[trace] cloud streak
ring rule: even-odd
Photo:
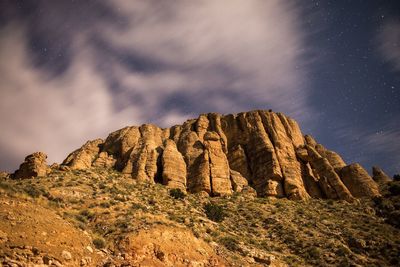
[[[390,63],[393,67],[395,71],[400,72],[400,21],[398,20],[391,19],[383,25],[381,30],[378,35],[378,47],[379,51],[385,60]]]

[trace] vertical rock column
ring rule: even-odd
[[[275,148],[276,154],[279,161],[284,179],[284,188],[286,196],[290,199],[294,199],[298,200],[303,199],[307,199],[310,197],[305,189],[302,178],[302,174],[300,162],[297,161],[296,154],[293,144],[287,133],[285,128],[280,119],[274,112],[261,112],[260,113],[264,125],[270,137]]]
[[[178,141],[178,150],[184,157],[187,169],[187,188],[189,192],[195,193],[203,191],[211,195],[211,190],[209,164],[209,157],[208,152],[204,150],[204,146],[197,133],[191,130],[196,128],[196,120],[190,120],[185,122],[180,130],[179,140]],[[200,127],[199,131],[203,132],[204,127]]]
[[[171,188],[178,188],[182,190],[182,191],[186,191],[186,176],[187,174],[186,169],[186,165],[182,155],[178,152],[175,142],[172,140],[165,140],[165,147],[162,156],[162,172],[163,184]]]
[[[230,195],[232,192],[232,187],[230,179],[230,173],[229,164],[226,156],[223,150],[221,143],[220,136],[215,132],[207,132],[204,137],[204,143],[206,150],[208,154],[209,162],[211,186],[212,195],[217,196],[226,195]]]
[[[283,179],[280,166],[273,146],[264,128],[261,118],[257,112],[249,112],[237,117],[246,137],[246,149],[250,168],[252,172],[252,177],[251,181],[259,196],[264,196],[285,197],[282,185]]]

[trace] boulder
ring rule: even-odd
[[[248,182],[239,172],[232,170],[230,170],[230,178],[232,186],[233,191],[236,192],[241,192],[245,186],[248,186]]]
[[[18,170],[15,171],[13,175],[12,175],[14,179],[23,179],[44,176],[46,176],[50,170],[49,166],[47,164],[47,156],[45,153],[41,152],[36,152],[32,154],[27,156],[24,161],[20,166]]]
[[[376,182],[371,178],[366,170],[358,163],[354,163],[342,168],[340,172],[340,176],[343,182],[349,190],[353,196],[358,198],[365,197],[374,197],[380,195],[378,186]]]

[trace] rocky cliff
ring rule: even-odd
[[[319,144],[309,135],[303,135],[296,121],[282,114],[269,111],[252,111],[231,115],[222,115],[214,113],[200,115],[197,119],[188,120],[183,124],[164,129],[151,124],[145,124],[139,127],[133,126],[123,128],[112,133],[105,140],[99,139],[88,142],[68,156],[61,165],[53,168],[68,169],[87,169],[91,167],[113,168],[134,179],[164,184],[168,187],[181,189],[192,193],[205,192],[211,196],[220,196],[229,195],[248,186],[254,188],[259,196],[285,197],[291,199],[325,198],[351,201],[355,198],[379,196],[378,185],[359,164],[347,165],[339,155]],[[22,178],[38,176],[49,171],[43,154],[32,154],[15,174],[14,178]]]

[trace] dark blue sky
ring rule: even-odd
[[[341,154],[347,162],[359,162],[368,169],[373,165],[379,165],[391,175],[400,171],[400,1],[256,1],[168,1],[12,1],[2,0],[0,4],[0,119],[2,130],[0,134],[0,168],[10,171],[16,168],[25,155],[37,150],[47,152],[50,161],[61,161],[66,155],[89,139],[104,137],[110,132],[127,125],[134,125],[149,122],[168,127],[205,112],[232,113],[257,109],[271,109],[290,115],[299,122],[304,133],[312,134],[319,142]]]

